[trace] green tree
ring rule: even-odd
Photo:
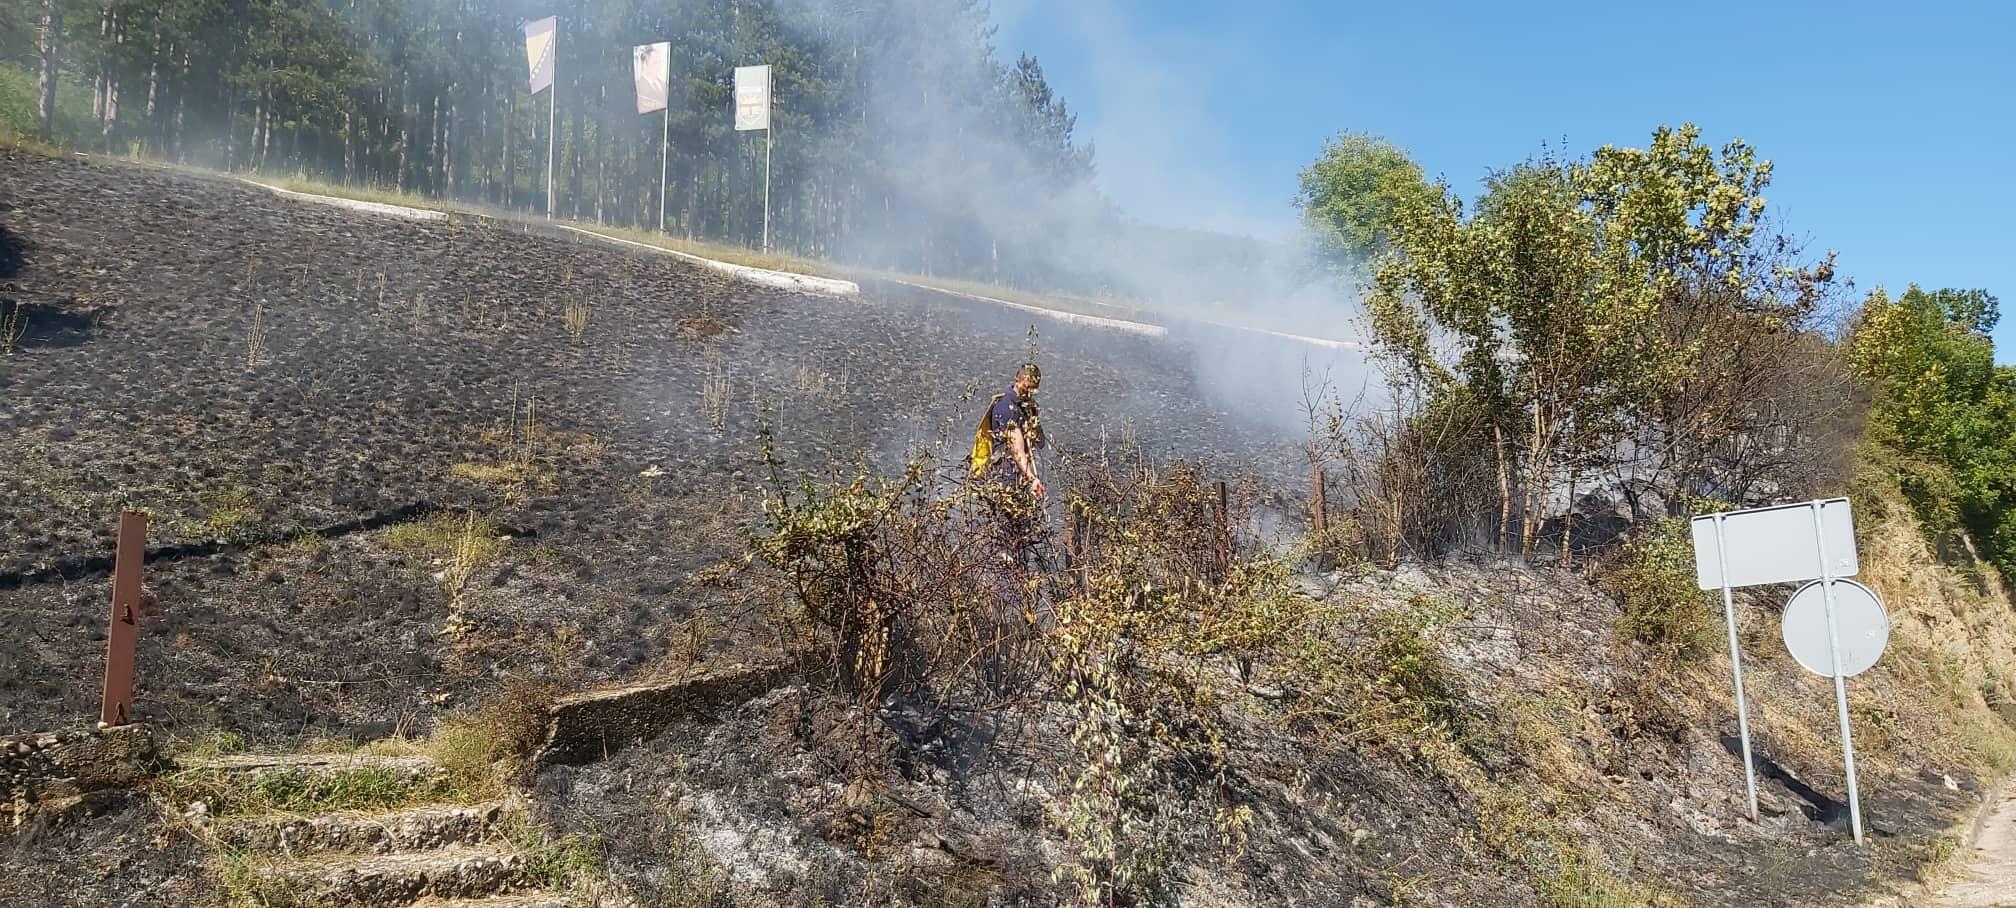
[[[1319,159],[1301,172],[1297,203],[1330,252],[1349,258],[1368,259],[1388,249],[1403,225],[1403,211],[1432,204],[1445,188],[1428,183],[1422,170],[1404,151],[1381,137],[1345,131],[1327,142]]]
[[[1695,494],[1734,495],[1759,466],[1777,463],[1763,451],[1731,448],[1729,438],[1799,431],[1825,394],[1795,401],[1777,388],[1814,345],[1813,316],[1832,279],[1831,260],[1801,268],[1791,243],[1757,236],[1771,167],[1740,141],[1714,151],[1691,126],[1656,131],[1647,149],[1605,148],[1580,161],[1548,153],[1492,176],[1471,211],[1442,185],[1424,194],[1384,143],[1361,137],[1332,145],[1304,180],[1321,189],[1304,208],[1351,249],[1384,245],[1367,302],[1372,338],[1397,375],[1435,399],[1460,400],[1487,425],[1499,488],[1498,544],[1532,554],[1542,526],[1594,481],[1613,489],[1650,491],[1671,514]]]
[[[2016,369],[1995,366],[1990,332],[1999,317],[1998,300],[1984,290],[1922,290],[1914,285],[1894,299],[1879,289],[1866,299],[1847,342],[1850,364],[1872,391],[1867,425],[1871,439],[1902,455],[1901,483],[1941,550],[1957,530],[2007,576],[2016,577],[2016,427]]]

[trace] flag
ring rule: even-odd
[[[642,114],[666,109],[669,104],[670,60],[670,42],[661,42],[634,47],[634,78],[636,91],[637,113]]]
[[[771,67],[767,65],[738,67],[734,71],[734,92],[735,112],[734,129],[738,131],[757,130],[768,130],[770,126]]]
[[[549,17],[527,23],[524,27],[531,93],[536,94],[553,86],[555,73],[555,47],[557,31],[557,17]]]

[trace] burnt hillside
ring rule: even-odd
[[[113,517],[123,507],[152,514],[150,581],[162,602],[141,632],[139,713],[174,740],[233,730],[259,750],[427,732],[435,719],[529,682],[549,694],[769,657],[794,602],[775,572],[741,569],[764,486],[761,425],[774,424],[780,457],[807,468],[895,467],[907,446],[947,436],[954,451],[1027,348],[1032,315],[905,289],[839,299],[760,290],[678,262],[478,217],[419,222],[321,207],[213,176],[0,152],[0,303],[17,333],[0,378],[0,730],[72,727],[96,712]],[[1766,590],[1740,603],[1761,766],[1761,823],[1741,819],[1742,777],[1720,649],[1674,660],[1621,633],[1618,592],[1579,570],[1488,559],[1319,573],[1282,561],[1252,649],[1150,650],[1113,634],[1111,699],[1088,705],[1046,681],[1004,707],[959,711],[925,697],[860,703],[812,673],[777,673],[638,744],[543,768],[525,781],[540,822],[597,843],[598,872],[647,905],[833,905],[1045,905],[1076,896],[1064,871],[1089,863],[1086,829],[1115,823],[1138,903],[1200,905],[1851,905],[1928,865],[2011,753],[2006,704],[2016,626],[1992,570],[1937,563],[1892,482],[1858,485],[1866,575],[1896,616],[1891,657],[1852,685],[1872,846],[1847,844],[1829,686],[1774,647],[1777,598]],[[1161,339],[1040,320],[1037,343],[1058,476],[1116,451],[1234,481],[1244,544],[1278,528],[1305,484],[1298,439],[1224,391],[1229,342],[1186,331]],[[0,843],[0,896],[76,904],[175,904],[218,885],[172,801],[133,798],[107,820],[27,827]],[[1086,728],[1113,736],[1136,778],[1081,787]]]
[[[93,712],[105,573],[116,509],[139,506],[153,513],[151,577],[165,605],[143,634],[144,709],[159,718],[272,732],[348,731],[413,720],[444,693],[488,677],[567,626],[586,676],[623,676],[664,655],[663,629],[716,606],[685,591],[686,575],[743,548],[737,527],[753,512],[760,407],[772,407],[783,455],[794,467],[898,456],[909,442],[969,432],[979,404],[961,401],[970,384],[989,396],[1024,356],[1033,320],[1046,373],[1045,412],[1063,457],[1128,433],[1157,454],[1216,461],[1231,479],[1285,463],[1292,450],[1195,387],[1188,351],[1164,342],[915,294],[835,299],[762,290],[665,258],[533,235],[489,219],[418,223],[315,206],[219,178],[40,157],[0,151],[1,228],[19,260],[0,291],[26,324],[15,354],[0,359],[0,427],[11,468],[0,475],[1,722],[11,727],[45,726]],[[474,580],[472,596],[497,599],[451,660],[430,644],[449,616],[435,579],[352,534],[427,513],[487,514],[535,562]],[[516,466],[531,424],[530,479],[483,468]],[[586,311],[578,342],[568,328],[570,305]]]

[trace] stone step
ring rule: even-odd
[[[308,753],[304,754],[239,754],[180,761],[179,768],[183,771],[206,771],[235,776],[256,777],[280,773],[332,774],[363,771],[383,771],[399,778],[419,780],[440,775],[445,771],[430,758],[422,756],[390,756],[371,754]]]
[[[524,859],[508,847],[497,845],[452,845],[434,850],[376,855],[328,855],[268,865],[260,871],[264,891],[284,894],[290,903],[374,906],[405,906],[429,896],[447,899],[466,899],[507,894],[520,882]]]
[[[585,902],[567,894],[541,890],[528,892],[472,898],[446,898],[428,897],[412,903],[408,908],[583,908]]]
[[[505,809],[503,801],[469,805],[434,805],[383,812],[342,812],[323,815],[278,815],[226,820],[215,830],[219,844],[230,849],[288,855],[323,853],[380,853],[436,849],[456,844],[476,844],[489,838]]]

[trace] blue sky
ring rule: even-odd
[[[1858,297],[1877,286],[1985,287],[2003,299],[2006,317],[1997,331],[1998,361],[2016,362],[2016,3],[1979,2],[1702,4],[1556,3],[1350,3],[1297,0],[1122,2],[1114,0],[993,0],[999,54],[1033,53],[1078,116],[1079,136],[1095,143],[1103,189],[1128,213],[1160,223],[1281,236],[1295,228],[1295,179],[1331,134],[1348,129],[1386,136],[1470,197],[1489,169],[1516,163],[1552,143],[1579,155],[1603,144],[1643,144],[1657,125],[1695,122],[1714,145],[1740,136],[1776,164],[1770,204],[1781,224],[1816,252],[1835,248]]]

